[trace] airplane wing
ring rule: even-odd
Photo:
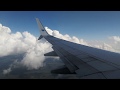
[[[50,43],[52,44],[52,47],[54,51],[50,52],[46,54],[45,55],[45,56],[49,55],[56,56],[58,55],[64,63],[70,73],[75,73],[82,79],[113,79],[120,78],[120,54],[118,53],[108,51],[100,49],[87,46],[79,44],[78,44],[64,40],[54,37],[48,34],[47,32],[37,17],[36,20],[39,27],[41,35],[39,38],[39,39],[44,38]],[[64,67],[61,68],[61,69],[67,72],[66,68]]]

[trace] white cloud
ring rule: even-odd
[[[60,32],[56,30],[52,30],[47,27],[45,27],[45,28],[49,34],[55,37],[66,40],[72,42],[80,44],[87,45],[87,42],[82,39],[79,39],[76,37],[75,36],[71,37],[67,34],[63,35],[60,33],[58,33]]]
[[[14,61],[12,64],[11,63],[8,69],[4,69],[3,72],[3,74],[9,74],[12,70],[14,68],[18,68],[23,65],[21,63],[20,61],[19,63],[17,59],[15,60]]]
[[[1,23],[0,26],[0,57],[15,54],[26,53],[24,57],[20,63],[25,66],[29,69],[37,69],[43,66],[43,63],[45,59],[44,54],[45,53],[51,51],[52,51],[51,44],[48,43],[45,39],[37,40],[37,37],[33,36],[33,35],[26,31],[24,32],[20,32],[12,33],[10,29],[8,27],[4,26],[3,27]],[[52,30],[47,27],[45,27],[49,34],[59,38],[63,39],[80,44],[86,45],[102,49],[118,52],[120,52],[120,37],[118,36],[113,36],[108,38],[107,41],[86,41],[82,39],[80,39],[76,37],[75,36],[71,37],[67,34],[63,35],[58,31],[56,30]],[[5,70],[4,69],[3,73],[9,73],[11,70],[11,68],[9,68]]]
[[[11,67],[7,68],[9,69],[3,70],[3,74],[7,74],[11,72]]]
[[[37,38],[28,32],[26,31],[21,33],[21,32],[12,33],[10,29],[8,27],[2,26],[0,23],[0,35],[1,33],[0,38],[0,57],[4,56],[17,54],[26,53],[22,61],[21,62],[22,64],[30,69],[37,69],[43,65],[44,64],[42,64],[45,58],[44,55],[44,53],[52,50],[51,47],[51,46],[48,42],[43,39],[39,41],[38,42]],[[6,73],[11,71],[11,68],[9,68],[5,70],[4,69],[3,73]]]
[[[120,37],[118,36],[113,36],[111,37],[108,38],[114,41],[119,42],[120,42]]]
[[[30,47],[32,48],[28,50],[25,56],[22,61],[22,64],[26,66],[27,67],[29,68],[27,69],[34,69],[32,68],[37,69],[43,66],[43,61],[45,60],[44,53],[53,50],[51,49],[50,48],[50,44],[47,43],[49,42],[44,42],[46,43],[35,43],[37,44],[33,47]]]
[[[111,45],[115,52],[119,52],[120,54],[120,37],[118,36],[112,36],[107,39],[109,39],[108,44]]]

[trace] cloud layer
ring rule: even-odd
[[[31,34],[27,31],[21,32],[12,33],[12,32],[9,27],[3,26],[1,23],[0,26],[0,57],[10,55],[12,55],[24,53],[26,54],[24,56],[20,63],[24,66],[28,68],[29,69],[37,69],[43,66],[43,63],[45,59],[44,54],[45,53],[51,51],[52,51],[51,44],[50,44],[44,39],[42,39],[38,41],[38,37],[36,37]],[[109,37],[104,41],[88,41],[81,39],[80,39],[76,37],[75,36],[71,37],[67,34],[63,35],[57,30],[52,30],[47,27],[45,27],[49,34],[62,39],[73,42],[80,44],[81,44],[98,48],[115,52],[120,52],[120,37],[118,36],[113,36]],[[11,71],[11,67],[3,71],[4,74],[6,74],[10,72]]]

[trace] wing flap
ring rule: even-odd
[[[58,56],[55,51],[50,51],[52,52],[45,53],[44,56]]]

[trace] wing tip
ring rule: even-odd
[[[50,35],[48,33],[38,18],[36,18],[37,23],[41,34],[43,36],[45,36]]]

